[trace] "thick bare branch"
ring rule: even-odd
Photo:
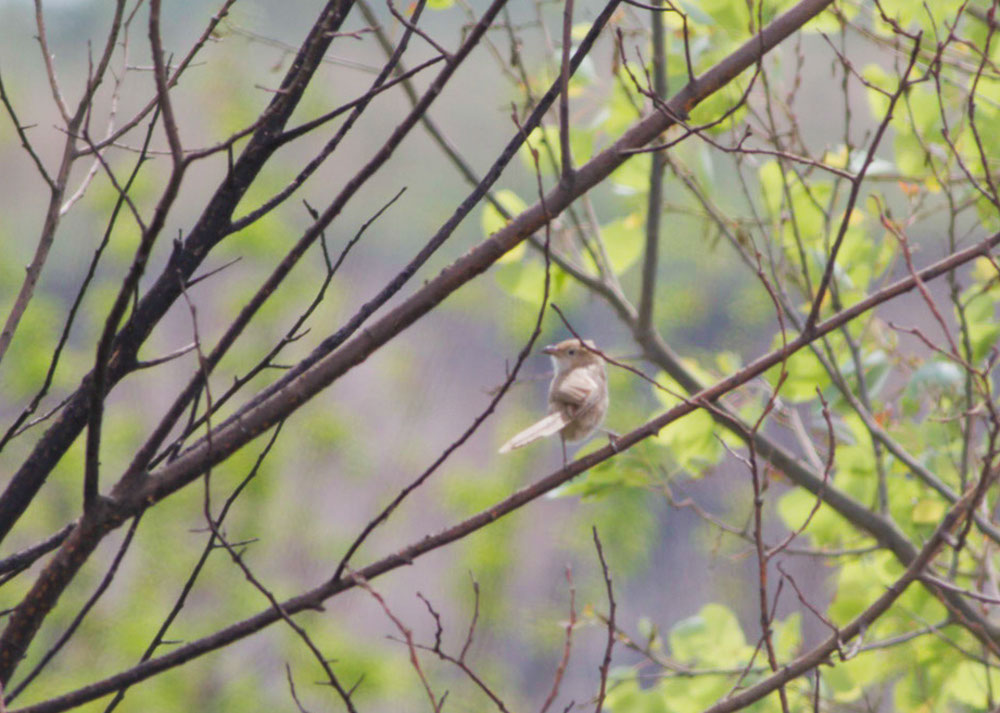
[[[368,581],[398,568],[411,565],[420,556],[463,538],[548,493],[571,479],[656,433],[696,409],[698,403],[708,403],[754,378],[807,344],[811,340],[800,336],[781,349],[760,357],[745,368],[617,439],[616,443],[595,451],[536,481],[500,502],[435,535],[426,537],[358,571]],[[22,709],[22,713],[55,713],[94,699],[177,666],[257,632],[281,619],[270,607],[261,613],[111,677],[37,705]],[[914,278],[908,276],[817,325],[810,339],[815,339],[836,329],[876,306],[915,288]],[[319,607],[324,601],[354,586],[354,580],[342,578],[330,581],[280,604],[287,615]],[[1000,244],[1000,232],[986,240],[923,269],[919,278],[928,281],[958,267]],[[839,510],[851,510],[857,513],[856,524],[886,536],[886,526],[877,515],[831,486],[824,494],[826,502]],[[890,546],[910,568],[924,552],[929,557],[934,553],[918,549],[889,525]],[[76,547],[62,548],[53,564],[55,574],[78,566]],[[73,544],[90,548],[83,557],[93,548],[93,526],[85,515],[83,524],[71,537]],[[994,646],[1000,639],[1000,630],[985,622],[969,629],[977,637]],[[155,502],[159,493],[154,489],[144,491],[140,487],[131,496],[136,503]],[[971,496],[952,507],[955,518],[963,514],[971,501]],[[106,517],[105,532],[116,527],[114,520],[123,517],[123,513],[111,513]],[[10,628],[2,636],[13,642]],[[28,616],[25,625],[39,624]],[[822,479],[818,482],[810,489],[823,487]],[[912,576],[917,576],[923,568],[922,563]],[[757,444],[761,452],[768,445]],[[49,579],[58,586],[63,582]]]

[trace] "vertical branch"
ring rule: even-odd
[[[183,162],[183,153],[177,125],[170,98],[167,74],[167,69],[164,64],[162,41],[160,30],[160,18],[161,0],[150,0],[149,36],[153,63],[153,71],[157,94],[157,103],[163,115],[163,122],[169,145],[175,169]]]
[[[595,709],[595,713],[601,713],[605,699],[613,647],[615,642],[616,630],[615,616],[616,612],[616,604],[613,591],[612,581],[596,526],[592,530],[595,546],[601,566],[606,588],[609,606],[609,611],[607,619],[607,625],[608,637],[603,660],[599,669],[600,675],[600,686]]]
[[[403,637],[403,642],[407,647],[410,658],[410,662],[428,698],[434,713],[440,713],[445,698],[437,699],[420,664],[417,648],[411,629],[405,625],[401,619],[392,612],[385,600],[360,573],[351,571],[350,576],[353,582],[360,588],[370,594]]]
[[[42,4],[42,0],[34,0],[35,10],[35,20],[38,33],[37,37],[42,53],[50,89],[55,103],[64,122],[67,126],[73,121],[60,89],[53,62],[53,56],[49,48]]]
[[[575,595],[575,588],[573,583],[571,567],[567,566],[565,570],[565,575],[569,589],[569,616],[566,624],[563,654],[554,676],[552,687],[545,701],[540,709],[540,713],[546,713],[558,695],[562,680],[570,659],[573,631],[576,624]]]
[[[144,229],[132,263],[104,325],[104,329],[98,344],[89,399],[84,479],[84,510],[91,508],[97,498],[99,490],[99,458],[103,412],[103,402],[107,391],[112,347],[118,327],[131,300],[134,296],[155,242],[165,223],[167,214],[178,194],[186,165],[171,104],[163,59],[159,28],[160,0],[151,0],[149,30],[159,107],[170,146],[173,164],[169,179],[148,226]]]
[[[642,274],[642,281],[637,324],[640,331],[648,333],[651,329],[655,294],[662,208],[662,191],[664,170],[667,159],[663,151],[653,151],[651,158],[651,168],[647,209],[646,240]],[[651,11],[653,56],[653,90],[660,99],[666,100],[668,91],[666,67],[666,53],[663,20],[663,12]],[[662,0],[653,0],[657,5],[662,4]]]
[[[768,600],[768,568],[769,558],[763,537],[763,492],[766,486],[761,479],[754,437],[747,439],[748,457],[753,493],[753,536],[758,568],[759,621],[761,628],[761,634],[770,669],[776,673],[780,669],[773,642],[772,631],[772,616]],[[782,380],[779,376],[779,382],[770,401],[761,416],[752,429],[752,434],[756,435],[776,397]],[[789,713],[789,705],[784,685],[780,685],[778,689],[781,706],[783,713]],[[782,363],[782,378],[786,374]]]
[[[996,31],[996,24],[991,21],[981,52],[981,58],[975,74],[968,94],[967,105],[967,112],[969,125],[983,170],[983,176],[988,189],[987,196],[994,206],[1000,207],[1000,197],[992,174],[991,163],[995,157],[989,156],[984,146],[976,118],[976,101],[977,90],[984,70],[991,57],[990,45]],[[991,3],[990,13],[995,16],[997,9],[997,1]]]
[[[560,83],[561,89],[559,103],[561,170],[561,182],[567,185],[572,184],[574,173],[569,134],[569,89],[573,10],[574,0],[564,0],[562,36],[561,75]]]

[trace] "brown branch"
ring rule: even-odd
[[[781,686],[818,667],[843,645],[862,633],[890,607],[906,590],[910,584],[921,576],[945,543],[951,532],[968,514],[969,510],[977,506],[971,491],[950,509],[934,532],[901,576],[872,604],[845,626],[841,627],[823,643],[786,665],[778,672],[707,709],[704,713],[730,713],[741,709],[773,692]]]
[[[186,604],[187,599],[217,543],[215,532],[221,528],[225,519],[238,497],[259,472],[264,460],[270,452],[282,430],[283,421],[277,425],[266,445],[258,455],[253,466],[245,477],[233,490],[227,498],[214,521],[215,528],[210,528],[210,533],[200,556],[191,571],[172,607],[139,660],[139,664],[148,660],[163,642],[168,630]],[[115,696],[105,709],[105,713],[111,713],[124,697],[128,687],[124,686],[115,691]]]
[[[435,610],[428,599],[418,592],[417,596],[423,601],[435,622],[435,642],[433,647],[417,644],[417,648],[431,652],[438,656],[441,660],[449,662],[459,668],[498,708],[503,713],[509,713],[508,709],[500,698],[470,666],[466,663],[465,658],[468,648],[471,644],[479,613],[479,590],[478,585],[473,579],[474,597],[474,613],[467,632],[465,644],[458,659],[442,650],[442,642],[443,628],[440,615]]]
[[[472,422],[469,427],[436,458],[434,462],[409,484],[374,518],[364,527],[348,548],[336,568],[333,579],[339,579],[349,563],[350,559],[375,529],[387,520],[399,505],[414,491],[425,483],[449,457],[456,450],[468,440],[494,411],[513,384],[524,362],[532,352],[535,344],[541,333],[544,316],[549,302],[551,283],[551,263],[550,259],[551,237],[551,220],[545,226],[544,260],[545,268],[541,302],[533,330],[524,346],[519,353],[513,367],[500,387],[496,389],[489,404]],[[528,144],[534,163],[538,190],[544,207],[544,195],[537,151]],[[517,126],[526,140],[527,134],[522,126]]]
[[[413,20],[407,20],[396,8],[391,0],[386,0],[387,7],[394,18],[410,31],[418,35],[437,51],[442,58],[447,59],[451,57],[451,53],[437,42],[427,33],[422,30],[416,25],[417,15],[419,14],[417,10],[412,11]],[[422,10],[422,5],[418,4],[417,8]]]
[[[115,335],[143,275],[154,245],[166,222],[166,217],[178,194],[184,174],[185,163],[175,160],[166,186],[154,211],[152,220],[143,230],[131,264],[108,314],[98,342],[88,397],[89,404],[83,489],[85,510],[94,505],[99,493],[99,459],[103,414],[103,402],[108,390],[108,380]],[[164,123],[168,121],[166,113],[169,102],[164,103]]]
[[[357,586],[371,595],[403,636],[410,656],[410,662],[418,677],[429,699],[433,712],[438,713],[441,709],[444,699],[437,700],[420,665],[417,649],[411,630],[391,611],[384,599],[361,574],[351,571],[349,576]]]
[[[324,299],[326,290],[353,247],[358,243],[369,227],[399,199],[407,189],[403,188],[360,226],[353,238],[346,243],[335,262],[331,264],[327,254],[325,237],[321,232],[320,241],[326,264],[326,275],[313,301],[288,329],[285,336],[253,367],[244,375],[235,379],[234,383],[215,401],[214,409],[219,408],[262,371],[272,365],[274,359],[289,344],[298,339],[302,327]],[[156,462],[153,457],[186,408],[197,396],[203,385],[202,370],[197,370],[186,386],[179,394],[146,441],[136,452],[127,472],[138,472]],[[252,299],[220,338],[206,359],[205,370],[210,375],[251,320],[265,297],[270,293],[265,289],[258,292],[259,299]],[[178,445],[201,425],[210,414],[207,410],[201,417],[192,420],[177,440]],[[308,203],[306,209],[315,220],[318,216]]]
[[[210,19],[205,28],[169,77],[167,83],[168,88],[173,88],[186,70],[190,67],[195,57],[208,41],[213,37],[218,25],[228,14],[229,8],[238,0],[224,0],[218,11]],[[153,97],[131,118],[110,135],[95,145],[93,150],[100,150],[115,143],[123,136],[129,132],[147,116],[158,107],[158,94],[154,93]],[[86,156],[92,149],[88,147],[79,151],[77,156]],[[141,3],[136,3],[134,13]]]
[[[433,308],[449,295],[476,276],[545,223],[546,215],[540,202],[531,207],[477,247],[456,261],[412,296],[358,336],[300,373],[293,372],[267,390],[219,428],[220,448],[225,450],[256,436],[259,428],[282,412],[294,410],[300,403],[334,381]],[[829,0],[804,0],[799,5],[778,18],[761,33],[760,40],[751,40],[691,85],[684,88],[669,102],[680,110],[693,105],[740,73],[742,65],[752,65],[761,52],[769,49],[828,4]],[[553,217],[563,210],[578,196],[603,179],[628,157],[621,152],[633,144],[640,145],[656,137],[672,120],[659,112],[655,112],[631,129],[614,145],[577,170],[572,190],[559,185],[547,194],[544,202]],[[166,468],[168,479],[202,458],[198,454],[205,446],[197,443]]]
[[[553,678],[552,688],[538,713],[546,713],[558,695],[561,683],[570,659],[573,630],[576,624],[575,595],[575,588],[573,582],[571,569],[568,565],[565,570],[565,575],[569,589],[569,615],[565,629],[563,653]]]
[[[33,127],[23,125],[20,121],[5,89],[1,73],[0,76],[0,102],[5,108],[17,133],[23,147],[35,165],[38,172],[51,191],[56,190],[55,182],[49,174],[37,153],[27,137],[27,130]]]
[[[0,332],[0,362],[6,353],[23,316],[30,302],[54,241],[59,222],[62,201],[75,157],[76,138],[73,136],[90,110],[92,97],[103,78],[117,41],[126,0],[116,0],[114,12],[102,56],[91,76],[74,114],[70,115],[59,88],[47,42],[41,0],[35,0],[36,20],[39,32],[38,36],[53,96],[63,118],[68,135],[64,142],[59,167],[54,177],[49,176],[50,195],[45,217],[33,258],[26,270],[26,274],[13,305]]]
[[[13,438],[20,434],[38,419],[21,429],[21,424],[35,412],[51,386],[63,349],[67,342],[78,311],[89,288],[124,204],[125,199],[146,160],[154,129],[159,118],[159,112],[155,112],[147,129],[142,147],[133,169],[123,188],[119,193],[100,242],[89,264],[85,275],[69,310],[58,341],[49,360],[49,365],[43,382],[29,404],[18,416],[0,439],[0,451]]]
[[[652,327],[653,309],[655,298],[663,198],[663,175],[667,160],[662,151],[655,151],[651,158],[650,178],[647,207],[645,252],[643,259],[637,328],[647,332]],[[653,80],[652,90],[661,101],[666,98],[668,88],[667,84],[666,51],[662,13],[653,11],[651,17]]]
[[[71,523],[39,543],[17,553],[0,560],[0,575],[22,571],[43,556],[60,546],[75,526]]]
[[[75,633],[84,619],[110,585],[132,543],[134,535],[141,520],[142,512],[135,517],[116,553],[110,566],[98,586],[63,632],[31,670],[5,697],[4,702],[8,704],[27,688],[31,683],[45,668]]]
[[[574,172],[570,141],[569,98],[570,56],[572,31],[573,9],[574,4],[573,0],[563,0],[563,14],[560,83],[559,108],[559,133],[561,166],[560,181],[568,185],[572,184]]]
[[[325,340],[307,357],[276,382],[265,389],[239,411],[246,411],[286,388],[301,374],[342,345],[356,333],[372,314],[393,297],[449,238],[473,208],[485,197],[504,169],[523,145],[525,136],[541,123],[544,116],[559,95],[559,81],[553,83],[528,117],[519,124],[520,128],[504,147],[496,161],[452,215],[417,254],[378,294],[363,305],[342,328]],[[586,37],[580,43],[571,63],[572,68],[576,70],[590,51],[605,24],[610,20],[620,0],[610,0],[606,6],[594,21]],[[531,229],[532,234],[543,227],[547,213],[540,202],[535,205],[537,222]],[[424,114],[419,101],[414,104],[414,111],[422,118]],[[462,282],[476,277],[477,273],[463,276]],[[445,296],[437,296],[434,303],[440,302]],[[552,213],[553,218],[560,211],[561,207]]]
[[[35,12],[35,20],[38,31],[37,39],[41,49],[50,90],[54,101],[65,124],[70,124],[72,120],[66,103],[63,97],[56,74],[53,62],[53,55],[48,46],[47,34],[41,0],[34,0]],[[119,1],[119,5],[124,4]]]
[[[150,0],[149,36],[153,63],[153,72],[157,93],[157,105],[164,116],[164,126],[175,169],[183,163],[184,153],[179,135],[179,131],[173,111],[170,97],[167,70],[164,64],[164,55],[160,30],[160,16],[161,0]]]
[[[875,153],[890,124],[895,105],[910,85],[914,84],[909,79],[916,62],[920,47],[919,35],[914,41],[908,64],[896,90],[889,99],[889,104],[870,144],[861,168],[851,180],[851,188],[836,237],[830,250],[822,277],[813,299],[809,314],[805,322],[804,331],[809,332],[818,320],[826,293],[832,279],[837,257],[845,236],[865,177],[875,157]]]
[[[137,301],[131,317],[115,339],[113,353],[115,357],[108,373],[109,386],[115,384],[128,373],[137,352],[154,327],[179,297],[181,284],[191,276],[214,245],[223,237],[235,207],[273,153],[272,142],[292,113],[321,61],[330,41],[326,33],[339,29],[352,0],[331,0],[325,7],[303,43],[277,94],[265,110],[255,131],[240,156],[207,202],[205,209],[185,240],[177,244],[163,271],[143,297]],[[83,378],[60,417],[36,443],[31,453],[9,480],[0,500],[0,540],[7,535],[47,478],[52,469],[88,422],[94,373]],[[222,13],[235,0],[226,0]],[[199,41],[204,42],[210,33],[210,27]],[[45,225],[50,226],[51,209]]]
[[[615,621],[616,607],[613,590],[612,581],[596,526],[592,530],[595,546],[601,566],[607,593],[609,608],[606,624],[608,632],[608,637],[603,660],[599,668],[599,674],[600,686],[594,713],[601,713],[605,699],[613,649],[615,641],[616,627]]]
[[[411,564],[420,556],[463,538],[544,495],[576,476],[657,432],[695,408],[690,401],[678,405],[618,439],[616,447],[606,446],[534,482],[500,502],[434,535],[428,536],[360,570],[359,574],[369,581],[385,573]],[[220,648],[265,628],[277,620],[274,610],[269,609],[173,651],[98,682],[24,709],[21,713],[54,713],[103,696],[123,686],[133,684]],[[810,341],[801,335],[783,349],[765,355],[733,375],[698,393],[692,400],[711,401],[756,377]],[[816,339],[863,314],[874,307],[915,287],[912,277],[907,277],[885,288],[817,325],[811,339]],[[853,513],[855,524],[875,533],[911,568],[924,552],[929,556],[928,549],[918,550],[874,513],[862,508]],[[353,587],[353,581],[344,578],[321,585],[281,604],[289,615],[321,606],[322,602]],[[920,279],[929,280],[970,261],[1000,243],[999,232],[985,241],[943,259],[921,271]],[[980,639],[995,644],[1000,635],[988,622],[977,622],[968,629]],[[839,510],[861,507],[831,487],[825,497],[827,502]],[[55,559],[56,571],[76,565],[64,548]],[[144,497],[156,499],[158,484],[151,480],[149,491],[135,490],[139,502],[145,502]],[[77,530],[70,537],[74,543],[86,544],[92,540],[91,532]],[[969,501],[964,498],[950,510],[957,514]],[[36,616],[24,624],[40,623]],[[107,531],[114,527],[110,514]],[[77,557],[75,548],[68,551]]]
[[[369,90],[364,94],[318,117],[286,131],[279,137],[278,142],[284,144],[310,132],[340,115],[359,106],[400,83],[407,84],[411,78],[425,69],[446,60],[446,56],[436,56],[419,64],[412,69],[400,72],[397,65],[394,71],[398,74],[395,78]]]
[[[380,88],[384,87],[391,72],[396,66],[409,44],[415,25],[410,23],[397,46],[377,75],[368,91],[357,101],[353,103],[352,111],[321,150],[311,159],[287,186],[257,207],[234,221],[228,227],[227,232],[235,233],[254,223],[267,214],[293,194],[332,154],[368,107]],[[393,133],[380,152],[387,158],[403,136],[407,133],[415,117],[422,115],[467,53],[476,42],[476,33],[460,48],[457,57],[450,57],[422,99],[413,108],[409,115]],[[350,183],[324,215],[315,221],[321,231],[340,210],[333,211],[333,206],[343,205],[366,178],[365,173],[371,171],[371,165],[380,166],[382,162],[374,159],[359,174],[355,179],[356,186],[352,187]],[[316,230],[310,230],[300,241],[300,245],[310,245],[316,238]],[[426,4],[426,0],[420,0],[414,7],[414,23],[418,20]],[[273,142],[276,148],[282,146],[290,139],[279,137]],[[299,127],[292,135],[296,137],[303,127]]]

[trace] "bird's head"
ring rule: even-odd
[[[556,371],[561,372],[574,368],[602,362],[601,357],[593,351],[595,345],[592,340],[582,340],[571,338],[544,348],[542,352],[548,355],[552,358]]]

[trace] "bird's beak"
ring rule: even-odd
[[[543,354],[553,356],[557,353],[557,349],[556,345],[548,345],[541,350]]]

